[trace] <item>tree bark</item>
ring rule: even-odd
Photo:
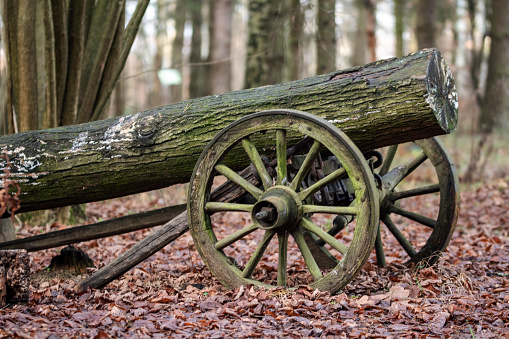
[[[284,64],[284,31],[283,8],[283,2],[263,0],[249,0],[249,34],[247,48],[245,87],[249,88],[266,85],[274,84],[282,81]]]
[[[217,0],[212,2],[213,20],[213,34],[211,38],[211,61],[210,76],[213,80],[213,91],[211,94],[227,92],[231,90],[231,64],[230,55],[232,31],[233,0]]]
[[[66,90],[63,101],[63,106],[60,120],[60,124],[63,126],[75,124],[77,121],[78,104],[81,79],[81,68],[86,38],[87,26],[83,24],[86,20],[86,9],[92,1],[88,0],[86,1],[71,1],[69,11],[69,41],[68,43],[69,49],[68,69],[65,87]]]
[[[335,12],[335,0],[318,0],[317,19],[318,30],[317,47],[317,75],[335,70],[336,58],[336,35]]]
[[[482,133],[492,133],[496,126],[504,121],[501,117],[509,111],[509,32],[507,25],[509,18],[509,8],[505,2],[501,0],[492,0],[491,39],[491,44],[486,89],[484,101],[479,121],[479,126]]]
[[[295,80],[300,79],[301,67],[301,40],[304,29],[304,17],[300,0],[288,0],[289,4],[289,12],[291,13],[290,22],[290,28],[288,42],[289,48],[287,51],[287,58],[286,56],[287,63],[290,63],[289,68],[289,73],[288,80]]]
[[[395,41],[396,39],[395,53],[396,57],[402,57],[404,54],[404,41],[403,37],[404,29],[404,21],[405,9],[403,0],[394,0],[394,6],[395,28]]]
[[[369,58],[368,52],[367,29],[367,22],[368,18],[367,9],[365,5],[365,0],[354,0],[354,4],[357,16],[356,15],[357,22],[355,32],[352,32],[353,47],[352,52],[350,58],[350,63],[353,65],[362,65],[368,62]]]
[[[171,61],[172,67],[178,70],[182,74],[183,70],[183,66],[184,60],[183,56],[184,36],[184,31],[186,19],[186,2],[183,0],[177,0],[176,4],[176,8],[174,13],[176,34],[172,46],[172,57]],[[183,84],[178,85],[174,85],[170,88],[171,98],[171,102],[177,102],[182,100],[183,96]]]
[[[78,122],[86,122],[91,120],[94,110],[94,105],[97,99],[102,77],[112,44],[114,40],[125,0],[119,1],[99,0],[95,6],[85,46],[82,67],[82,75],[80,85],[80,91],[81,91],[78,110]]]
[[[435,0],[419,0],[417,18],[416,36],[419,49],[427,48],[431,48],[435,47],[435,26],[436,22],[435,17],[435,9],[436,5]]]
[[[29,258],[28,253],[24,250],[7,250],[5,251],[0,251],[0,307],[3,307],[5,302],[12,303],[27,302],[29,298],[29,273],[30,275]]]
[[[190,63],[190,79],[189,88],[190,98],[194,98],[204,96],[209,94],[208,89],[209,87],[207,83],[208,79],[215,84],[219,80],[214,77],[210,77],[207,72],[209,66],[203,64],[202,51],[202,36],[201,31],[203,23],[203,15],[202,11],[203,7],[202,0],[193,1],[191,10],[192,28],[193,31],[191,40]],[[214,34],[209,39],[209,46],[213,45],[212,41]],[[209,54],[209,62],[212,58]],[[212,34],[215,30],[211,30]]]
[[[13,95],[9,111],[14,117],[14,124],[16,132],[29,130],[38,128],[37,64],[35,51],[36,47],[35,32],[35,21],[36,7],[30,0],[24,0],[20,1],[5,1],[4,16],[6,26],[6,30],[10,43],[7,49],[11,83]]]
[[[362,151],[451,132],[457,127],[457,100],[453,77],[437,49],[419,51],[399,59],[392,59],[292,82],[204,97],[140,112],[135,115],[40,131],[34,131],[0,137],[0,148],[5,149],[11,162],[10,179],[17,180],[21,188],[21,211],[44,209],[105,199],[146,191],[188,181],[202,149],[213,136],[228,124],[248,114],[269,109],[284,108],[302,110],[323,117],[342,129]],[[239,169],[246,164],[239,163],[230,165]]]

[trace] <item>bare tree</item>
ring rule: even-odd
[[[436,42],[435,41],[436,11],[436,5],[435,0],[419,0],[418,6],[417,19],[416,35],[418,44],[418,49],[428,48],[435,47]]]
[[[404,53],[404,41],[403,37],[404,29],[404,17],[405,13],[404,2],[403,0],[394,0],[394,8],[395,26],[396,54],[395,52],[396,57],[402,57]]]
[[[503,121],[502,117],[509,112],[509,35],[507,32],[507,22],[509,22],[509,8],[505,0],[491,0],[491,42],[490,53],[488,63],[488,71],[485,95],[482,110],[479,121],[480,130],[484,133],[490,133],[494,131],[495,126]]]
[[[253,87],[282,82],[285,57],[284,49],[285,47],[284,6],[284,2],[263,0],[249,0],[249,35],[247,49],[246,75],[245,80],[245,87]]]
[[[351,58],[351,63],[354,65],[361,65],[367,62],[376,60],[376,17],[375,13],[376,9],[376,0],[354,0],[355,7],[357,12],[357,28],[353,38],[353,50]]]
[[[288,72],[288,80],[295,80],[300,79],[300,74],[302,66],[301,57],[302,50],[301,45],[301,38],[303,34],[304,24],[304,18],[302,6],[299,0],[288,0],[289,26],[289,39],[286,59],[289,63]]]
[[[205,61],[202,56],[202,26],[204,22],[203,11],[203,1],[199,0],[195,0],[191,2],[191,9],[190,7],[192,26],[191,48],[190,55],[190,73],[189,92],[191,98],[200,97],[209,94],[207,86],[208,72],[209,66],[202,63]],[[206,4],[210,5],[212,1],[208,0]]]
[[[223,93],[231,90],[231,75],[232,77],[230,55],[232,31],[233,0],[216,0],[212,2],[213,23],[212,24],[213,28],[212,32],[210,54],[211,52],[211,72],[210,76],[214,84],[212,94]]]
[[[317,17],[318,32],[317,41],[317,73],[320,74],[330,72],[336,69],[336,40],[335,7],[335,0],[318,0]]]
[[[176,35],[172,45],[172,57],[171,61],[172,67],[178,69],[182,75],[183,66],[184,62],[183,56],[184,38],[184,31],[186,20],[187,11],[186,8],[186,0],[177,0],[175,9],[173,14],[175,22],[175,27]],[[171,94],[171,102],[180,102],[183,98],[183,85],[173,85],[170,90]]]

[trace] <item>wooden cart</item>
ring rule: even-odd
[[[417,97],[401,98],[402,105],[416,104],[417,114],[382,106],[365,108],[346,116],[333,111],[331,117],[325,113],[317,115],[304,112],[307,98],[294,109],[270,109],[243,116],[220,130],[201,149],[194,170],[182,176],[190,179],[187,207],[179,205],[99,223],[2,243],[0,249],[22,248],[36,250],[123,233],[167,223],[80,284],[76,290],[103,286],[163,247],[189,229],[202,259],[217,278],[230,289],[247,284],[288,287],[291,280],[287,267],[289,246],[295,245],[312,280],[313,287],[334,293],[341,289],[359,272],[374,247],[379,265],[386,265],[380,231],[381,220],[408,255],[408,262],[434,263],[446,247],[454,230],[459,210],[458,180],[454,164],[441,143],[432,136],[453,131],[457,121],[456,96],[452,76],[437,50],[428,50],[406,58],[376,63],[328,76],[327,82],[354,82],[360,77],[372,96],[399,95],[397,86],[416,86]],[[438,213],[432,218],[402,206],[400,201],[426,195],[438,195]],[[393,219],[396,214],[429,229],[425,240],[413,244]],[[217,216],[229,213],[244,213],[250,222],[229,233],[222,229]],[[409,176],[423,168],[434,172],[435,182],[416,186]],[[73,147],[78,147],[95,125],[76,126]],[[398,158],[398,143],[413,141],[413,156],[403,161]],[[409,75],[405,63],[419,59],[427,66]],[[314,222],[314,215],[330,215],[331,227],[327,229]],[[61,198],[53,196],[40,205],[46,208],[64,204]],[[261,268],[268,261],[277,267],[277,275],[266,275]],[[278,243],[277,258],[263,256],[269,245]],[[238,257],[235,246],[248,246],[249,257]],[[51,131],[37,134],[45,142],[54,139],[57,132]],[[389,124],[380,124],[378,114],[386,109]],[[227,181],[214,190],[214,179],[222,175]],[[155,121],[152,115],[143,115],[145,124],[140,127],[142,132],[147,129],[146,120]],[[259,233],[260,242],[246,241],[254,233]],[[70,155],[58,149],[54,157]],[[331,106],[327,97],[315,99]],[[388,146],[383,153],[374,149],[379,146]],[[108,161],[118,161],[109,150]],[[349,124],[360,119],[363,126]],[[278,100],[272,99],[272,107],[277,107]],[[421,137],[433,137],[414,141]]]

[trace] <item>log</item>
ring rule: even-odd
[[[18,303],[27,302],[29,298],[29,278],[30,270],[28,253],[24,250],[8,250],[4,251],[0,251],[0,308],[4,306],[7,303]]]
[[[439,51],[431,49],[417,52],[401,58],[395,58],[292,82],[238,91],[194,99],[137,113],[130,116],[53,129],[27,132],[0,137],[0,147],[11,158],[10,179],[18,181],[21,189],[21,212],[58,207],[118,197],[164,187],[188,181],[202,149],[213,136],[228,124],[248,114],[268,109],[285,108],[301,110],[323,117],[342,129],[362,151],[451,132],[457,126],[457,99],[453,78]],[[2,167],[8,166],[3,160]]]

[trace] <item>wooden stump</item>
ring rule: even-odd
[[[81,250],[79,250],[72,246],[67,246],[60,251],[60,254],[52,258],[49,268],[53,271],[63,270],[72,271],[78,273],[86,273],[88,267],[95,267],[92,260],[86,253]]]
[[[6,250],[4,251],[0,251],[0,307],[3,307],[7,303],[16,303],[27,302],[29,298],[29,273],[30,275],[29,259],[27,251],[23,250]]]

